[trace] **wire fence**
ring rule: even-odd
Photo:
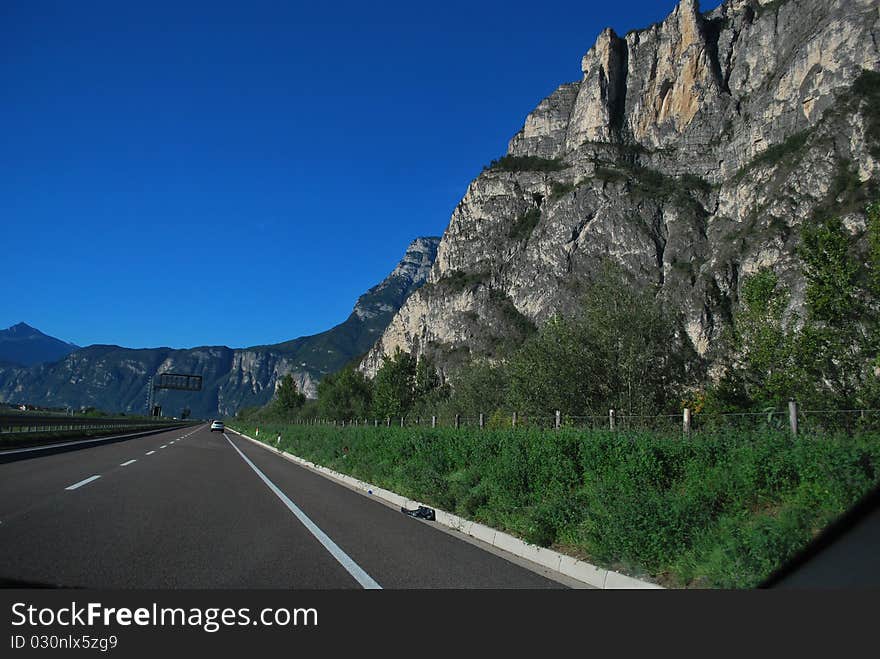
[[[787,410],[774,409],[757,412],[708,413],[685,409],[679,414],[653,415],[635,415],[613,410],[601,415],[570,415],[557,412],[552,415],[542,414],[532,415],[516,413],[506,414],[501,413],[472,415],[439,414],[435,415],[375,418],[367,417],[347,419],[295,419],[293,423],[303,425],[329,425],[341,428],[372,426],[377,427],[484,429],[527,429],[550,430],[563,428],[596,431],[646,431],[660,433],[704,433],[724,431],[753,432],[771,430],[789,432],[794,435],[853,434],[867,432],[880,432],[880,409],[801,409],[793,401]]]

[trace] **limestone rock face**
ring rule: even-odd
[[[638,143],[650,148],[663,147],[675,142],[690,125],[700,110],[717,110],[720,86],[705,22],[699,13],[697,0],[682,0],[671,16],[658,25],[643,32],[632,32],[625,38],[628,55],[626,102],[625,112],[628,129]]]
[[[608,258],[632,274],[637,285],[654,286],[663,300],[683,313],[687,332],[698,351],[711,359],[713,346],[736,303],[742,278],[762,267],[771,266],[792,290],[792,311],[803,305],[803,279],[796,253],[802,226],[830,212],[839,213],[855,236],[864,231],[864,200],[878,195],[880,113],[864,92],[880,85],[880,5],[874,0],[729,0],[711,12],[701,13],[697,0],[682,0],[665,21],[621,37],[606,29],[582,59],[583,79],[563,86],[538,105],[509,144],[508,155],[545,157],[547,166],[497,167],[485,169],[470,185],[451,217],[426,285],[409,297],[360,366],[370,375],[395,348],[430,354],[446,367],[476,354],[493,358],[551,315],[572,313],[577,307],[579,290]]]
[[[611,29],[606,29],[600,36],[595,46],[583,57],[582,64],[583,79],[580,86],[581,90],[577,97],[571,119],[566,131],[565,150],[570,150],[585,142],[608,142],[614,140],[619,141],[619,133],[626,90],[626,76],[627,56],[626,45]]]
[[[535,110],[527,116],[524,128],[511,139],[508,152],[512,155],[523,156],[537,156],[545,158],[557,158],[563,153],[565,136],[569,126],[570,118],[575,102],[578,97],[579,83],[571,83],[560,87],[549,97],[543,100]]]

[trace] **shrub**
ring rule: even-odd
[[[528,240],[534,229],[540,221],[541,215],[540,211],[536,208],[531,208],[516,219],[510,230],[509,235],[511,239],[518,240]]]

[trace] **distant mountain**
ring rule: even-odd
[[[266,404],[271,399],[280,378],[290,373],[306,396],[314,397],[319,379],[366,353],[407,298],[424,283],[436,256],[439,238],[417,238],[408,248],[402,260],[386,278],[359,298],[350,316],[342,323],[322,333],[278,344],[235,349],[224,346],[210,346],[179,350],[168,348],[132,349],[109,345],[95,345],[76,350],[57,363],[37,365],[27,368],[0,365],[0,401],[48,406],[91,406],[110,412],[143,413],[146,409],[149,378],[163,372],[191,373],[203,376],[203,389],[200,393],[157,390],[155,400],[168,415],[177,415],[187,406],[194,416],[204,418],[229,415],[244,407]]]
[[[415,240],[410,244],[403,258],[394,269],[383,281],[360,296],[352,312],[346,321],[323,333],[265,347],[279,351],[290,356],[315,377],[337,371],[353,358],[365,354],[386,328],[391,319],[411,294],[425,282],[435,260],[440,237],[423,237]]]
[[[54,362],[61,359],[80,347],[75,345],[47,335],[25,323],[21,322],[5,330],[0,330],[0,364],[4,363],[22,366],[32,366],[37,364]]]

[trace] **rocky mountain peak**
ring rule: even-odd
[[[38,335],[44,335],[43,333],[23,322],[20,322],[6,329],[9,335],[13,335],[19,337]]]
[[[762,267],[772,267],[792,292],[791,312],[803,305],[803,281],[797,256],[801,227],[826,213],[838,211],[855,231],[864,226],[864,201],[880,188],[880,123],[871,90],[880,83],[880,16],[876,0],[730,0],[703,15],[696,0],[682,0],[662,22],[621,36],[606,28],[581,59],[582,80],[563,84],[527,115],[522,129],[510,140],[507,154],[473,180],[452,215],[427,284],[409,298],[361,365],[370,374],[397,348],[431,355],[448,364],[469,355],[497,356],[506,342],[522,340],[522,329],[576,309],[578,288],[608,259],[630,274],[636,285],[649,286],[683,314],[688,335],[699,352],[706,355],[728,319],[744,277]]]
[[[53,362],[63,357],[77,349],[76,345],[54,338],[23,322],[20,322],[4,330],[0,330],[0,361],[21,366],[29,366],[46,362]]]
[[[384,314],[394,313],[408,296],[426,281],[436,258],[440,237],[420,237],[411,242],[400,261],[384,280],[361,296],[354,307],[353,314],[362,320],[372,319]]]

